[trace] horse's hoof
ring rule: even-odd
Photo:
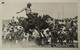
[[[18,40],[16,40],[16,45],[18,42]]]

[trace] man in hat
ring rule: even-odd
[[[27,15],[29,19],[33,20],[33,16],[32,13],[33,15],[31,8],[32,4],[30,3],[28,3],[26,8],[22,9],[19,13],[18,11],[17,14],[20,13],[25,10],[26,11],[26,15]]]

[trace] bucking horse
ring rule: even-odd
[[[53,18],[51,18],[49,15],[44,15],[43,18],[41,16],[38,17],[38,15],[35,14],[32,15],[35,16],[36,18],[34,18],[35,20],[34,20],[35,22],[33,22],[32,20],[30,21],[30,19],[27,18],[21,17],[18,19],[20,24],[25,29],[25,35],[28,35],[29,34],[29,35],[32,35],[34,33],[31,30],[34,30],[34,29],[38,31],[39,34],[39,36],[41,40],[40,41],[43,39],[42,35],[43,35],[45,40],[46,40],[46,37],[44,33],[44,29],[47,29],[48,27],[50,30],[52,27],[51,27],[51,23],[49,22],[49,19],[51,21],[53,20]],[[28,36],[29,37],[29,36]],[[29,39],[29,38],[28,39]]]

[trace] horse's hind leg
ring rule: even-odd
[[[42,46],[42,38],[40,30],[38,28],[37,32],[38,31],[40,38],[39,44],[40,43]]]
[[[42,29],[42,33],[44,37],[45,39],[46,37],[43,30]]]
[[[37,29],[37,30],[39,34],[40,38],[42,38],[41,33],[39,29]]]

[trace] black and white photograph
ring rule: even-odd
[[[1,34],[2,40],[1,38],[2,43],[2,47],[5,48],[78,48],[78,44],[79,46],[78,41],[78,3],[76,2],[29,2],[26,0],[26,2],[10,2],[3,0],[0,2],[1,8],[0,6],[1,10],[2,15],[1,13],[0,16],[1,14],[2,24],[2,36]]]

